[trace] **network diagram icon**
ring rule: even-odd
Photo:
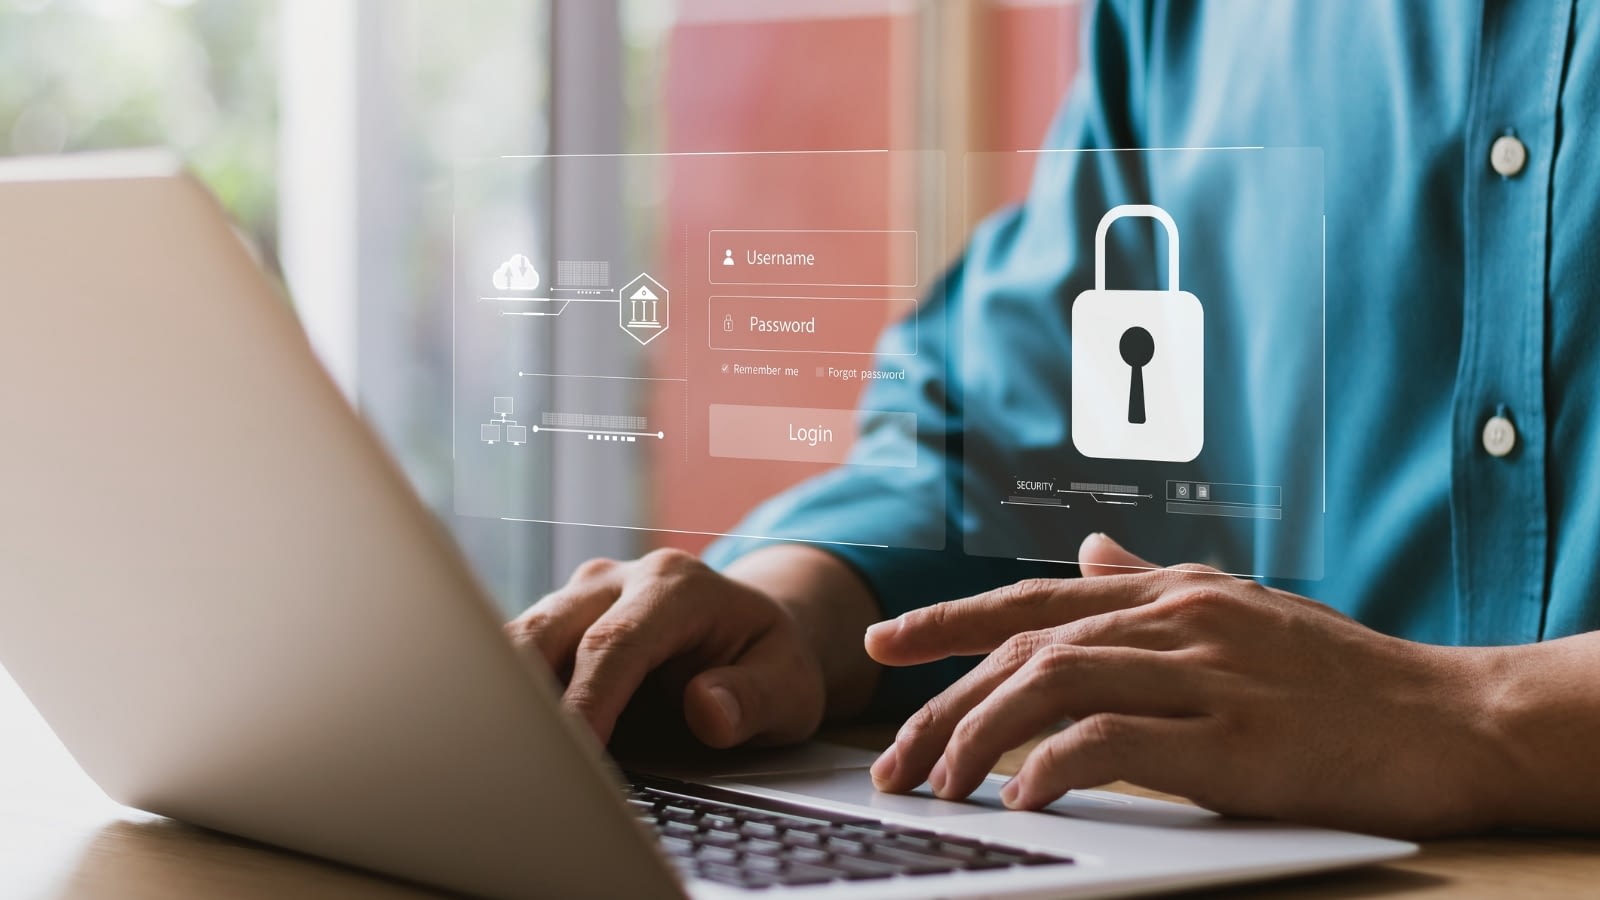
[[[491,421],[480,425],[480,441],[492,445],[502,441],[515,446],[520,446],[528,441],[528,427],[520,424],[512,416],[514,409],[514,398],[507,396],[497,396],[492,399],[495,416]]]

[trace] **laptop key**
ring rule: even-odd
[[[973,859],[960,861],[959,868],[964,871],[983,871],[1009,868],[1013,863],[980,857]]]
[[[662,834],[691,838],[699,832],[698,827],[691,821],[668,820],[661,825]]]
[[[942,843],[935,837],[925,837],[901,834],[891,834],[884,843],[886,845],[919,852],[939,852],[942,848]]]
[[[740,833],[749,837],[771,839],[779,838],[780,830],[773,823],[745,821],[739,828]]]
[[[698,839],[702,844],[728,847],[737,845],[741,839],[739,835],[735,833],[722,831],[709,831],[700,835]]]
[[[844,873],[845,878],[852,880],[861,880],[893,877],[904,873],[904,869],[898,865],[882,861],[852,857],[837,857],[827,865]]]
[[[870,858],[874,861],[885,862],[902,866],[908,874],[928,874],[959,869],[964,867],[960,861],[952,860],[881,845],[873,848]]]
[[[835,834],[841,837],[865,843],[870,843],[887,838],[887,836],[881,827],[872,828],[856,825],[845,825],[835,830]]]
[[[746,870],[771,874],[780,872],[786,868],[788,864],[783,860],[776,857],[756,855],[752,855],[742,858],[742,865]]]
[[[696,872],[697,877],[712,881],[737,887],[756,887],[758,882],[765,881],[761,886],[769,886],[773,882],[769,879],[762,879],[754,873],[747,873],[738,867],[718,864],[708,864],[697,867]]]
[[[784,885],[796,886],[827,883],[838,879],[841,875],[828,869],[804,864],[792,863],[776,876],[777,882]]]
[[[789,828],[783,834],[781,840],[785,845],[793,847],[820,847],[825,840],[823,836],[810,831],[793,828]]]
[[[777,856],[785,853],[787,849],[781,842],[759,839],[747,839],[738,846],[749,854],[764,856]]]
[[[738,863],[740,858],[738,851],[729,848],[701,845],[695,855],[695,859],[702,862],[734,865]]]
[[[796,862],[818,865],[830,865],[835,858],[832,854],[822,850],[805,847],[790,847],[787,853],[787,858]]]
[[[663,836],[658,839],[658,843],[666,853],[672,856],[688,856],[693,854],[695,849],[694,843],[683,838],[670,836]]]
[[[836,836],[828,838],[825,845],[826,849],[842,855],[859,856],[865,854],[868,850],[868,844],[861,841]]]

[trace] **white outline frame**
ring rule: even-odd
[[[707,298],[706,304],[707,336],[707,348],[716,352],[756,352],[830,356],[845,355],[855,356],[916,357],[920,350],[920,301],[914,298],[883,298],[716,295]],[[716,318],[712,312],[712,304],[719,300],[792,301],[835,301],[847,303],[874,302],[892,303],[907,302],[911,303],[911,313],[909,318],[913,325],[914,341],[912,353],[893,353],[881,352],[877,349],[861,351],[733,347],[720,347],[714,344],[712,336],[719,332]],[[875,340],[883,335],[881,330]],[[896,323],[906,321],[900,318]]]
[[[852,288],[887,287],[916,288],[920,286],[920,233],[913,229],[713,229],[708,232],[707,243],[707,276],[709,284],[717,286],[764,287],[835,287]],[[868,283],[856,283],[776,281],[745,282],[735,281],[722,281],[712,276],[716,269],[726,268],[719,263],[712,264],[713,248],[717,243],[712,239],[718,234],[910,234],[912,238],[911,271],[913,278],[912,282]]]

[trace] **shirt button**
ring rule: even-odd
[[[1497,415],[1492,417],[1486,422],[1482,432],[1482,442],[1485,450],[1492,456],[1502,458],[1510,454],[1516,446],[1516,429],[1508,417]]]
[[[1502,135],[1493,142],[1490,155],[1491,167],[1501,176],[1509,178],[1518,175],[1525,167],[1528,157],[1527,147],[1514,135]]]

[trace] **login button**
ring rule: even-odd
[[[903,467],[914,467],[916,463],[915,416],[911,413],[818,408],[721,404],[711,404],[710,409],[710,454],[715,457],[836,464],[862,464]],[[902,449],[874,453],[869,460],[852,460],[849,455],[857,434],[859,416],[866,416],[875,426],[899,430],[907,436]]]

